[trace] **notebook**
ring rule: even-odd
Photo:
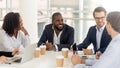
[[[34,57],[34,53],[36,46],[37,45],[33,44],[30,46],[25,47],[25,48],[22,55],[15,56],[7,60],[9,61],[5,62],[9,64],[14,63],[23,63],[30,60]]]

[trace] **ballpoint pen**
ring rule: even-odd
[[[73,54],[77,54],[77,50],[76,43],[74,43],[72,47],[73,51]]]

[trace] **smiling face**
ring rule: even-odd
[[[98,28],[101,28],[106,22],[106,16],[104,12],[102,11],[100,12],[95,12],[94,17]]]
[[[52,21],[52,23],[55,29],[56,29],[60,31],[63,29],[63,25],[64,25],[62,16],[60,15],[56,15]]]

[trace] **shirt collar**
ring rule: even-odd
[[[96,25],[96,29],[99,31],[100,31],[104,30],[105,26],[104,24],[99,30],[98,29]]]
[[[120,34],[116,35],[112,40],[114,41],[118,39],[120,39]]]
[[[54,26],[52,24],[52,28],[55,32]],[[59,31],[62,32],[64,30]]]

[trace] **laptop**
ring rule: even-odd
[[[5,62],[9,64],[14,63],[23,63],[30,60],[34,57],[34,53],[36,46],[37,45],[33,44],[32,45],[25,47],[25,48],[22,55],[15,56],[7,60],[9,61]]]

